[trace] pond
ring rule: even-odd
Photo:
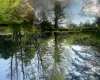
[[[86,32],[69,33],[65,32],[42,32],[44,33],[40,33],[28,34],[26,33],[20,36],[21,35],[14,35],[16,36],[8,35],[0,35],[0,80],[100,80],[100,37],[100,33]]]

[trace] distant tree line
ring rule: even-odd
[[[98,18],[100,17],[96,18],[94,22],[90,23],[90,21],[86,21],[85,23],[80,22],[80,24],[78,24],[72,23],[68,25],[68,28],[72,28],[83,27],[87,27],[85,28],[92,27],[90,28],[95,27],[100,27],[100,18]]]

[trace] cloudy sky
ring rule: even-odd
[[[83,22],[83,23],[87,21],[88,20],[91,22],[93,22],[94,18],[93,17],[96,16],[100,16],[99,12],[100,14],[100,3],[99,5],[100,1],[100,0],[57,0],[63,2],[64,4],[70,2],[68,1],[72,1],[73,2],[71,6],[71,9],[70,10],[73,16],[73,18],[72,22],[78,24],[81,22]],[[40,0],[40,1],[37,6],[37,7],[41,5],[45,5],[45,8],[50,8],[54,2],[56,0]],[[88,17],[80,15],[80,14],[82,11],[83,10],[86,15],[92,16],[92,17]]]
[[[78,24],[81,22],[85,23],[87,21],[93,22],[94,21],[94,17],[90,17],[81,15],[83,6],[84,6],[82,2],[80,1],[81,2],[77,1],[75,3],[74,1],[72,8],[71,6],[72,15],[73,13],[73,18],[72,22]],[[84,12],[87,14],[85,11]]]
[[[73,19],[73,23],[75,23],[79,24],[80,22],[84,22],[83,23],[87,21],[88,19],[91,23],[92,22],[96,19],[94,17],[100,16],[100,0],[74,0],[73,4],[72,5],[71,10],[73,14],[74,18]],[[88,16],[83,16],[79,14],[83,11],[85,15],[86,15]]]
[[[84,7],[83,11],[88,14],[90,15],[99,16],[100,16],[100,0],[84,0]]]

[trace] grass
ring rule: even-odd
[[[0,26],[0,35],[12,35],[12,31],[11,27],[5,27],[1,26],[3,27]]]
[[[29,28],[31,27],[21,27],[21,33],[24,34],[29,34],[40,33],[41,31],[40,30],[35,28],[36,27]],[[0,27],[0,35],[12,35],[13,34],[13,30],[12,27],[8,26],[9,27],[1,26]]]
[[[52,29],[48,29],[43,32],[72,32],[70,33],[75,32],[91,32],[92,31],[93,32],[99,30],[100,30],[100,28],[94,27],[96,28],[80,28],[66,29],[61,28],[55,29],[56,28]],[[41,33],[41,30],[37,28],[34,26],[30,28],[31,27],[25,26],[27,27],[23,26],[21,29],[21,33],[24,34],[28,34]],[[12,35],[13,33],[13,31],[11,27],[8,27],[0,26],[0,35]]]

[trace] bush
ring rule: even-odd
[[[51,23],[47,21],[44,21],[40,23],[41,29],[43,30],[47,29],[51,29],[52,28],[52,24]]]

